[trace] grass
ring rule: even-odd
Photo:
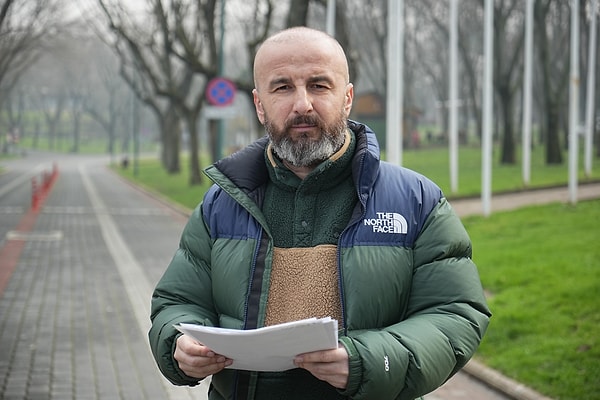
[[[444,191],[448,198],[479,195],[481,188],[481,150],[476,147],[464,147],[459,150],[458,161],[458,190],[455,194],[451,191],[449,167],[449,153],[447,148],[441,148],[406,151],[403,155],[403,165],[425,175],[436,182]],[[544,150],[541,146],[534,149],[532,153],[531,178],[528,186],[523,185],[522,168],[520,161],[513,165],[501,165],[499,161],[499,151],[495,151],[492,168],[492,191],[497,192],[503,192],[567,184],[568,178],[568,168],[566,156],[562,165],[546,165],[544,159]],[[600,174],[597,167],[590,177],[584,177],[582,155],[579,155],[580,167],[579,180],[582,182],[600,179]],[[600,161],[600,158],[596,157],[594,161],[596,167]]]
[[[473,240],[474,260],[479,268],[483,284],[490,295],[489,304],[494,314],[489,330],[476,356],[487,365],[555,399],[600,399],[600,342],[598,332],[600,321],[598,294],[600,290],[600,201],[585,201],[573,206],[561,204],[524,208],[516,211],[496,213],[487,218],[471,217],[462,219]]]
[[[46,151],[62,153],[71,153],[73,148],[73,143],[72,138],[61,136],[55,138],[52,146],[47,137],[40,137],[34,147],[34,139],[31,137],[22,138],[16,151],[27,150],[31,150]],[[83,136],[78,146],[77,154],[108,154],[108,147],[106,138],[91,138]],[[140,140],[140,152],[156,152],[157,147],[156,143],[144,138],[144,140]],[[115,156],[119,156],[126,152],[122,147],[122,139],[117,139],[114,143],[114,148],[113,152]],[[130,142],[129,151],[133,150],[133,142]]]
[[[600,391],[600,347],[598,329],[600,322],[597,294],[600,290],[600,201],[585,201],[573,206],[558,204],[495,213],[488,217],[469,217],[462,219],[473,240],[474,259],[478,266],[485,289],[490,294],[489,303],[494,315],[489,329],[476,357],[488,365],[554,399],[598,399]],[[124,170],[116,168],[124,176],[164,195],[187,208],[195,208],[208,186],[208,178],[201,186],[188,186],[188,160],[182,157],[182,174],[167,175],[156,160],[140,160],[139,174],[135,177],[131,168]],[[404,152],[403,164],[430,177],[449,194],[448,159],[446,148]],[[460,150],[459,192],[449,197],[469,196],[479,193],[481,160],[478,148]],[[565,185],[568,177],[567,165],[544,166],[542,152],[539,148],[533,155],[531,187]],[[493,192],[522,190],[520,165],[502,167],[496,162],[493,167]],[[598,180],[600,176],[596,171],[590,178],[579,177],[581,181]]]
[[[192,209],[201,201],[202,197],[209,187],[211,183],[207,177],[203,175],[203,183],[200,185],[189,186],[189,161],[187,157],[182,157],[181,164],[181,168],[182,172],[178,174],[168,174],[157,159],[149,158],[140,158],[136,176],[133,166],[123,169],[115,165],[113,167],[120,175],[153,192],[157,193],[186,208]]]
[[[459,153],[459,190],[455,193],[451,193],[449,171],[448,150],[440,148],[426,149],[405,151],[403,155],[403,165],[425,175],[438,184],[449,198],[454,198],[479,195],[481,186],[481,156],[479,148],[462,148]],[[157,159],[140,159],[139,176],[134,176],[131,168],[118,171],[129,179],[166,195],[174,201],[188,208],[194,208],[200,200],[203,194],[209,187],[208,178],[199,186],[189,186],[189,160],[184,155],[181,159],[181,174],[171,175],[165,173]],[[568,169],[566,160],[562,165],[548,166],[544,164],[543,148],[539,147],[532,154],[531,181],[527,188],[523,185],[521,175],[521,165],[501,165],[496,161],[492,168],[492,189],[494,193],[561,185],[566,185],[568,180]],[[580,167],[579,182],[600,181],[600,172],[597,166],[590,177],[584,177],[583,168]],[[600,164],[600,158],[596,157],[594,161],[595,165]],[[209,157],[203,156],[205,161]]]

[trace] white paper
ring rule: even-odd
[[[215,352],[232,359],[234,363],[227,368],[256,371],[282,371],[295,368],[293,360],[296,355],[308,352],[338,348],[338,324],[336,319],[326,318],[312,318],[251,330],[238,330],[212,327],[190,324],[174,325],[181,332],[192,337]]]

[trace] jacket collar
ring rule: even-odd
[[[216,176],[212,171],[216,169],[244,192],[252,197],[255,192],[268,183],[269,177],[265,156],[265,150],[269,143],[269,139],[266,135],[248,146],[206,168],[205,173],[212,179],[216,181]],[[356,148],[352,163],[352,174],[359,196],[359,201],[364,205],[369,194],[370,189],[377,178],[380,160],[378,143],[374,132],[366,125],[350,120],[347,126],[354,132],[356,140]]]

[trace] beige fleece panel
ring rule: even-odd
[[[320,245],[315,247],[305,248],[275,248],[274,252],[265,324],[266,326],[313,317],[330,317],[341,322],[341,305],[338,284],[338,276],[336,259],[337,247],[333,245]]]

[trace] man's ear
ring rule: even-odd
[[[256,88],[252,90],[253,97],[253,101],[254,103],[257,116],[262,125],[263,124],[264,124],[265,119],[263,106],[258,96],[258,93]]]
[[[345,109],[346,115],[347,116],[349,116],[352,107],[353,101],[354,92],[353,91],[353,85],[352,83],[348,83],[346,87],[345,100],[344,111]]]

